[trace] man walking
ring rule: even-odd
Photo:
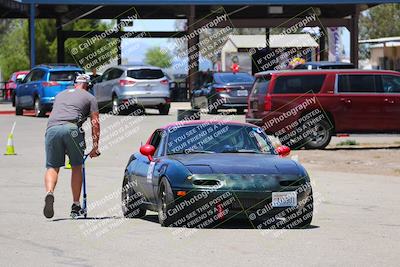
[[[98,106],[94,96],[87,92],[90,78],[87,74],[81,74],[76,77],[74,88],[64,90],[56,96],[52,111],[48,121],[45,139],[46,161],[45,185],[46,191],[45,204],[43,212],[46,218],[52,218],[54,215],[53,202],[54,204],[54,190],[57,183],[59,168],[65,165],[65,155],[68,155],[72,167],[71,180],[71,186],[73,198],[73,202],[71,210],[71,217],[75,218],[83,214],[80,203],[80,198],[82,183],[82,168],[85,145],[85,140],[82,125],[90,116],[92,131],[93,147],[89,154],[90,157],[96,157],[100,155],[98,148],[99,143],[100,131]]]

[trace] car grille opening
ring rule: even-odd
[[[304,184],[304,179],[300,179],[298,180],[292,180],[280,181],[280,186],[286,187],[289,186],[300,186]]]
[[[206,179],[201,179],[197,180],[194,180],[193,183],[194,185],[203,186],[216,186],[220,185],[220,181],[216,180]]]

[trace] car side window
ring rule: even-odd
[[[326,76],[324,75],[305,75],[301,76],[293,75],[288,76],[282,76],[278,77],[275,84],[274,93],[277,94],[297,94],[312,93],[316,93],[320,92]]]
[[[161,130],[156,130],[154,133],[150,142],[150,146],[151,145],[155,147],[155,155],[158,155],[158,153],[160,149],[160,143],[162,138],[162,134]]]
[[[113,80],[119,78],[123,73],[123,71],[119,69],[115,68],[114,68],[112,69],[111,69],[108,75],[107,81],[108,80]]]
[[[113,69],[109,69],[105,71],[102,76],[101,82],[108,81],[109,79],[110,74],[112,70]]]
[[[266,76],[258,77],[255,82],[253,86],[252,93],[254,95],[265,95],[267,91],[271,77],[269,74],[268,76]]]
[[[380,75],[360,74],[347,74],[343,75],[339,75],[338,80],[338,92],[341,93],[378,93],[383,91],[379,83],[380,83],[379,79]]]
[[[22,83],[26,83],[31,82],[32,77],[35,71],[31,71],[28,75],[27,74]]]
[[[382,77],[382,81],[383,85],[384,93],[400,93],[400,78],[399,76],[389,75],[383,75]]]
[[[114,69],[112,73],[112,79],[117,79],[121,77],[124,72],[123,70],[119,69]]]
[[[44,74],[45,76],[45,71],[41,70],[35,70],[32,76],[31,81],[39,81],[43,80]]]

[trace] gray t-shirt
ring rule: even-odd
[[[57,125],[61,125],[65,124],[69,122],[76,122],[79,126],[83,124],[90,115],[90,114],[94,112],[98,112],[98,106],[95,97],[85,90],[83,89],[73,89],[67,89],[63,91],[56,95],[55,100],[51,114],[48,121],[47,128],[48,129],[53,126]]]

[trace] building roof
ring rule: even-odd
[[[395,36],[391,37],[387,37],[371,39],[364,40],[360,40],[359,43],[362,44],[370,44],[370,48],[374,48],[393,47],[399,47],[400,45],[400,36]]]
[[[400,42],[400,36],[395,36],[391,37],[387,37],[371,39],[364,40],[360,40],[359,43],[363,44],[368,43],[378,43],[395,42]]]
[[[189,1],[185,0],[100,0],[102,1],[94,0],[86,0],[84,1],[80,0],[20,0],[19,2],[25,3],[46,4],[69,4],[108,5],[116,5],[120,4],[125,5],[139,4],[156,5],[167,5],[182,4],[187,5]],[[299,5],[332,4],[332,0],[305,0],[301,1],[295,0],[267,0],[269,1],[262,0],[232,0],[191,0],[189,4],[203,5],[215,5],[219,4],[226,5],[258,5],[256,4],[263,5],[267,4],[276,5],[289,5],[294,4]],[[334,0],[335,4],[373,4],[392,3],[394,0]]]
[[[318,47],[318,44],[311,35],[307,34],[281,34],[279,35],[270,35],[270,44],[269,44],[271,48],[276,48],[283,47],[281,48],[304,47]],[[247,49],[266,46],[266,35],[230,35],[226,43],[231,43],[235,47],[228,48],[229,44],[226,47],[225,51],[229,51],[236,50],[242,48],[247,48]]]

